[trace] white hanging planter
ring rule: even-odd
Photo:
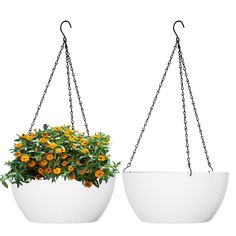
[[[107,183],[102,183],[99,188],[93,186],[90,188],[86,188],[79,182],[74,180],[70,181],[64,181],[62,178],[53,183],[47,180],[43,180],[33,181],[18,188],[14,183],[12,186],[13,194],[18,205],[24,215],[29,221],[45,223],[81,223],[94,222],[100,218],[107,206],[111,198],[113,191],[115,182],[115,178],[110,178]]]
[[[219,208],[224,198],[227,188],[229,172],[215,172],[211,173],[197,172],[193,172],[191,178],[187,172],[123,172],[124,185],[128,199],[133,209],[139,218],[143,221],[153,223],[196,223],[205,222],[211,220]]]

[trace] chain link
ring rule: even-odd
[[[70,68],[73,79],[74,84],[75,86],[77,97],[79,101],[79,104],[80,106],[83,119],[87,134],[90,135],[89,132],[89,130],[87,122],[85,115],[85,114],[81,98],[79,91],[77,82],[71,60],[69,50],[68,52],[68,56],[67,54],[68,60],[68,61]]]
[[[189,175],[191,176],[192,174],[191,164],[190,157],[189,143],[188,136],[187,119],[186,109],[185,100],[184,88],[183,79],[183,75],[181,59],[181,53],[179,41],[177,38],[178,50],[179,61],[180,79],[181,90],[182,102],[183,113],[184,121],[184,125],[185,139],[186,147],[187,161],[190,173]]]
[[[69,56],[67,42],[65,39],[65,47],[66,63],[67,74],[68,90],[69,100],[70,108],[71,124],[71,126],[73,130],[75,129],[74,124],[73,106],[72,99],[71,85],[70,78],[70,74],[69,59],[68,60]]]
[[[180,46],[179,45],[180,58],[183,68],[186,79],[191,100],[195,116],[201,139],[205,154],[207,162],[208,165],[212,172],[213,172],[213,168],[210,161],[204,138],[203,133],[200,122],[196,106],[192,92],[191,85],[190,87],[190,82],[188,76],[188,75],[185,64],[182,51]]]
[[[59,60],[62,53],[62,51],[64,47],[64,40],[63,43],[61,47],[56,60],[53,68],[48,81],[46,85],[46,87],[41,98],[40,102],[38,106],[34,117],[28,132],[30,133],[31,132],[37,118],[38,114],[40,110],[46,94],[51,82],[55,71]]]
[[[141,140],[146,127],[148,123],[150,117],[152,113],[152,111],[154,107],[158,96],[160,92],[160,90],[164,82],[170,65],[176,49],[177,47],[177,43],[175,44],[166,68],[161,81],[158,88],[151,106],[149,112],[142,129],[140,135],[136,144],[133,152],[129,162],[125,168],[124,168],[123,172],[131,166],[132,162],[138,148],[139,144]]]

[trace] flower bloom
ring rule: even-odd
[[[47,153],[46,155],[46,159],[50,161],[53,160],[54,157],[53,156],[51,153]]]
[[[57,154],[62,153],[62,149],[61,148],[57,148],[55,151]]]
[[[54,129],[52,130],[56,131],[60,131],[62,128],[60,126],[56,126],[52,128]]]
[[[98,134],[96,134],[93,136],[97,139],[101,138],[100,137],[100,135]]]
[[[63,161],[61,165],[64,167],[68,164],[67,163],[66,161]]]
[[[67,157],[68,156],[64,154],[60,157],[63,159],[66,159]]]
[[[82,175],[84,174],[84,170],[79,170],[79,174]]]
[[[38,170],[37,170],[40,175],[43,175],[44,171],[43,168],[38,168]]]
[[[61,168],[58,167],[53,170],[54,174],[58,175],[59,174],[61,173]]]
[[[88,145],[88,141],[84,139],[82,139],[81,138],[80,143],[82,146],[87,146]]]
[[[26,138],[29,142],[30,141],[35,137],[32,135],[26,135],[25,140]]]
[[[69,166],[68,169],[71,173],[74,169],[74,167],[73,166]]]
[[[47,138],[45,137],[43,137],[39,139],[39,142],[44,143],[48,142],[47,141]]]
[[[28,164],[28,166],[32,168],[33,167],[37,164],[36,163],[35,161],[30,161]]]
[[[15,143],[14,147],[16,148],[20,148],[24,145],[20,142],[16,143]]]
[[[51,141],[48,145],[51,149],[55,149],[57,145],[56,143],[51,143]]]
[[[22,162],[28,162],[30,158],[29,155],[22,155],[20,159]]]
[[[72,173],[73,174],[69,174],[68,179],[70,180],[74,180],[76,176]]]
[[[101,170],[97,170],[95,173],[95,177],[100,178],[104,176],[104,171]]]
[[[45,168],[44,171],[45,173],[50,174],[52,171],[52,169],[50,168]]]
[[[75,137],[71,136],[69,136],[69,140],[70,142],[74,142],[75,141]]]
[[[87,174],[91,173],[90,172],[90,169],[88,169],[84,172]]]
[[[106,157],[103,155],[99,155],[98,160],[98,161],[102,162],[106,160]]]
[[[89,153],[89,149],[86,148],[79,151],[83,154],[85,154]]]
[[[81,162],[80,161],[76,161],[76,165],[79,165],[77,166],[81,165]]]
[[[84,186],[88,188],[92,186],[92,182],[90,181],[85,181],[83,184]]]
[[[17,157],[23,156],[22,155],[22,153],[18,151],[18,153],[17,151],[14,155]]]
[[[48,161],[47,160],[43,160],[39,162],[39,164],[41,167],[45,167],[48,163]]]

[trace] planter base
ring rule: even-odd
[[[133,209],[139,218],[143,221],[153,223],[197,223],[210,221],[216,213],[222,202],[227,188],[228,180],[228,173],[224,172],[205,173],[201,172],[193,172],[191,178],[188,173],[180,172],[124,172],[123,177],[126,193],[129,201]]]
[[[12,185],[13,194],[18,205],[25,217],[30,221],[42,223],[87,223],[97,221],[105,210],[111,198],[113,191],[115,182],[115,178],[110,178],[108,184],[104,183],[98,188],[94,186],[90,188],[85,188],[81,183],[74,180],[68,181],[64,181],[62,178],[53,183],[48,180],[36,180],[17,188],[16,184]]]

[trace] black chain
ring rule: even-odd
[[[51,82],[55,71],[59,60],[62,53],[62,51],[64,47],[64,41],[61,47],[56,60],[53,68],[48,81],[46,85],[46,87],[44,91],[39,104],[37,108],[37,110],[34,117],[28,132],[30,133],[31,132],[37,118],[38,114],[40,110],[46,94]]]
[[[179,41],[177,38],[178,50],[179,61],[180,79],[181,91],[182,101],[183,115],[184,119],[184,123],[185,139],[186,147],[187,161],[190,173],[189,175],[191,176],[192,174],[191,164],[190,160],[190,156],[189,143],[188,136],[187,119],[186,109],[185,100],[184,88],[183,79],[182,65],[181,58],[181,53]]]
[[[208,165],[212,172],[213,172],[213,168],[210,161],[204,138],[203,133],[200,122],[196,106],[192,92],[191,85],[190,87],[190,82],[188,76],[188,75],[185,64],[182,51],[180,45],[179,47],[180,57],[181,61],[185,76],[188,87],[189,92],[193,108],[199,131],[201,139],[205,154]]]
[[[65,41],[65,47],[66,63],[67,74],[68,90],[69,100],[70,108],[71,124],[71,126],[73,130],[75,129],[74,126],[74,119],[73,110],[72,95],[71,89],[70,74],[69,59],[68,60],[69,56],[68,48],[66,40]]]
[[[136,144],[133,152],[129,162],[126,167],[125,167],[123,171],[124,171],[130,167],[137,150],[140,142],[142,138],[143,134],[148,123],[150,117],[152,113],[152,111],[154,107],[158,96],[160,92],[160,90],[163,84],[165,79],[170,65],[176,49],[177,47],[177,43],[175,44],[166,68],[161,81],[158,88],[151,106],[149,112],[142,129],[140,135]]]
[[[85,114],[81,98],[79,91],[77,82],[71,60],[69,50],[68,52],[68,56],[67,54],[68,60],[68,64],[69,62],[71,72],[73,79],[73,80],[75,87],[76,92],[78,100],[79,100],[79,104],[80,106],[83,119],[87,134],[90,135],[89,132],[89,130],[87,122],[85,115]]]

